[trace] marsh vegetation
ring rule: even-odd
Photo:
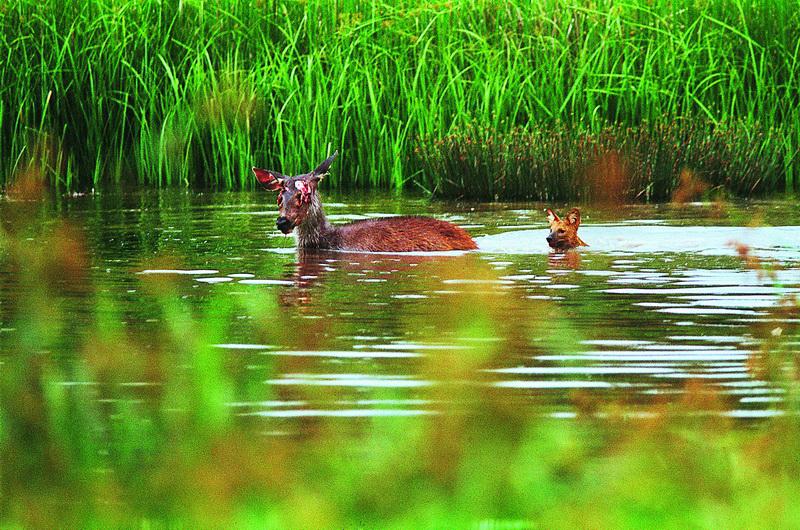
[[[435,2],[154,0],[0,2],[0,370],[0,527],[506,528],[795,527],[800,526],[799,313],[800,214],[792,197],[800,165],[800,4],[796,1],[501,2],[454,0]],[[302,252],[274,227],[278,211],[273,194],[254,193],[253,164],[296,175],[336,150],[342,155],[321,188],[328,217],[333,223],[381,216],[426,214],[457,224],[477,239],[478,251],[405,255]],[[565,211],[581,206],[581,251],[550,255],[545,207]]]
[[[590,169],[602,180],[607,157],[618,156],[636,184],[624,193],[640,201],[668,198],[685,168],[740,196],[794,189],[796,182],[800,101],[797,89],[800,54],[800,9],[796,1],[616,2],[416,2],[145,1],[22,1],[0,6],[0,174],[5,183],[33,171],[61,190],[99,188],[120,182],[156,186],[185,185],[223,189],[253,188],[247,168],[255,164],[295,174],[338,148],[343,154],[333,186],[437,191],[448,196],[559,199],[584,198],[587,186],[570,184]]]

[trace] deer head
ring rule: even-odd
[[[303,224],[308,217],[310,208],[314,205],[318,205],[317,194],[317,188],[319,181],[327,175],[328,170],[338,153],[337,151],[309,173],[288,177],[282,175],[276,171],[261,169],[254,167],[252,169],[259,183],[266,189],[270,191],[278,192],[279,216],[276,221],[276,226],[283,234],[290,234],[294,228]]]

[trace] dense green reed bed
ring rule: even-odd
[[[60,189],[96,187],[119,182],[235,188],[253,186],[248,169],[256,163],[289,173],[306,171],[336,147],[344,154],[329,185],[436,189],[450,195],[552,198],[583,197],[584,186],[571,187],[577,160],[590,165],[596,150],[585,150],[587,142],[621,156],[634,155],[631,196],[652,199],[669,197],[683,167],[703,173],[707,157],[731,159],[728,167],[711,168],[707,178],[743,195],[794,188],[799,168],[800,100],[797,89],[800,70],[800,7],[799,1],[747,2],[742,0],[623,2],[523,1],[369,2],[350,0],[335,2],[225,1],[23,0],[0,5],[0,177],[4,183],[26,175],[45,178]],[[452,133],[468,127],[479,128],[500,141],[515,137],[507,149],[523,149],[526,162],[497,152],[497,145],[453,148]],[[691,154],[671,154],[672,141],[696,129]],[[477,154],[470,171],[456,155]],[[549,172],[552,157],[565,160],[555,174]],[[638,158],[665,160],[648,164]]]
[[[434,190],[445,195],[477,199],[506,199],[525,198],[556,201],[570,200],[616,202],[636,200],[661,201],[674,197],[679,200],[731,193],[742,196],[749,196],[783,189],[785,167],[789,164],[778,146],[779,134],[756,125],[748,127],[748,134],[742,134],[743,124],[713,124],[704,119],[674,121],[637,127],[607,126],[595,132],[567,128],[561,125],[517,129],[499,134],[490,128],[468,127],[441,138],[424,137],[414,149],[409,165],[424,175],[438,175]]]

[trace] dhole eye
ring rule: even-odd
[[[562,228],[558,230],[558,233],[561,234],[565,233],[565,229]]]

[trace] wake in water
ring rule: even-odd
[[[733,245],[740,243],[751,247],[753,256],[782,260],[800,260],[800,226],[762,227],[718,227],[700,226],[684,227],[653,225],[594,225],[581,228],[581,236],[590,246],[581,248],[580,252],[623,253],[689,253],[703,255],[735,255],[737,251]],[[513,231],[475,238],[481,252],[502,254],[545,254],[551,252],[545,239],[550,231],[543,229]]]

